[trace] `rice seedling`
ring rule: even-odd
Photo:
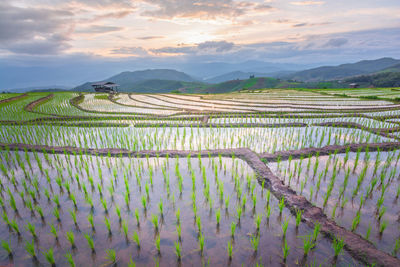
[[[121,211],[119,206],[117,205],[115,205],[115,211],[118,217],[119,221],[121,221],[122,220],[121,215]]]
[[[151,219],[155,232],[158,232],[159,225],[158,216],[153,214],[152,217],[152,219]]]
[[[69,242],[72,248],[73,248],[77,247],[75,245],[75,237],[73,232],[71,231],[67,231],[66,234],[66,238]]]
[[[117,259],[116,258],[116,254],[115,250],[111,249],[107,249],[106,252],[105,260],[106,259],[108,260],[110,264],[112,264],[116,263]]]
[[[105,224],[108,231],[108,234],[111,235],[112,235],[111,224],[108,218],[106,216],[104,219],[104,224]]]
[[[320,230],[321,226],[319,222],[316,222],[314,226],[313,235],[312,233],[312,238],[314,242],[316,241],[320,232]]]
[[[182,253],[180,243],[178,242],[174,242],[175,249],[175,253],[178,259],[178,261],[180,261],[182,256],[181,253]]]
[[[128,263],[128,267],[136,267],[136,263],[134,262],[133,261],[131,257],[130,260]]]
[[[296,228],[298,228],[301,222],[302,216],[302,212],[301,210],[297,210],[296,213]]]
[[[140,239],[138,233],[135,231],[132,236],[133,241],[135,242],[138,248],[142,247],[141,246],[140,243]]]
[[[69,210],[69,212],[73,221],[75,225],[76,227],[77,225],[76,211],[74,210]]]
[[[281,213],[279,213],[281,216],[284,207],[285,205],[284,201],[284,197],[282,197],[279,203],[279,212]]]
[[[87,219],[93,231],[95,228],[93,215],[94,214],[90,213],[89,214],[87,217]]]
[[[74,267],[76,266],[75,262],[72,257],[72,254],[71,253],[67,253],[66,252],[65,257],[70,267]]]
[[[53,210],[53,213],[54,217],[58,220],[56,221],[61,221],[60,216],[59,210],[56,206]]]
[[[336,258],[339,256],[343,249],[344,245],[344,241],[343,239],[339,239],[335,237],[336,238],[333,238],[332,246],[333,246],[335,254],[334,255],[335,259]]]
[[[286,238],[286,234],[289,222],[290,221],[285,218],[283,223],[281,227],[282,227],[283,237],[284,240]]]
[[[181,240],[182,231],[181,230],[181,226],[179,223],[176,227],[176,228],[178,235],[178,239]]]
[[[56,240],[58,239],[58,232],[56,227],[52,224],[50,224],[51,232],[51,233]]]
[[[108,206],[107,202],[105,198],[103,198],[102,196],[100,200],[103,207],[105,213],[108,213]]]
[[[221,215],[220,210],[219,208],[216,212],[215,217],[216,215],[216,221],[218,227],[220,224],[220,219]]]
[[[268,205],[266,209],[266,216],[267,220],[270,218],[271,214],[271,205]]]
[[[48,263],[52,266],[56,266],[54,256],[53,249],[51,248],[48,250],[43,252],[44,255]]]
[[[381,236],[386,228],[387,228],[388,223],[386,220],[382,222],[379,229],[379,233]]]
[[[8,242],[4,240],[2,240],[1,243],[2,248],[6,251],[9,257],[13,256],[12,255],[12,249],[9,242]]]
[[[239,208],[238,206],[236,210],[237,212],[237,218],[239,222],[240,222],[243,210],[241,206],[239,206]]]
[[[128,224],[124,219],[122,222],[122,227],[125,238],[128,239]]]
[[[135,216],[138,227],[140,224],[140,217],[138,209],[136,207],[135,212]]]
[[[88,234],[85,233],[84,236],[87,241],[88,245],[92,252],[95,252],[94,242],[92,237]]]
[[[396,239],[394,248],[392,252],[392,255],[395,256],[396,256],[400,248],[400,239]]]
[[[143,210],[146,211],[147,209],[147,198],[144,196],[142,196],[141,200],[142,202]]]
[[[290,248],[287,244],[287,241],[285,237],[284,242],[284,243],[282,247],[283,254],[283,258],[284,262],[286,262],[289,252]]]
[[[180,209],[178,208],[175,213],[176,221],[177,224],[180,224]]]
[[[26,241],[25,245],[25,249],[28,254],[35,260],[37,260],[36,250],[35,247],[34,240],[30,241],[32,242]]]
[[[160,200],[160,201],[158,205],[161,218],[162,216],[163,218],[163,203],[161,199]]]
[[[257,232],[259,232],[262,219],[262,215],[261,214],[257,214],[255,221],[256,229]]]
[[[204,237],[201,233],[198,239],[199,244],[199,248],[202,255],[203,254],[204,246],[205,242],[204,244]]]
[[[236,229],[236,223],[232,222],[231,225],[231,237],[234,238]]]
[[[361,219],[360,212],[357,212],[356,216],[354,217],[352,222],[351,231],[355,231],[357,228],[359,224]]]
[[[260,239],[260,236],[258,235],[254,236],[251,236],[250,238],[250,242],[255,253],[257,253]]]
[[[29,222],[28,223],[25,227],[26,227],[26,228],[31,234],[33,238],[37,238],[36,230],[35,225],[34,225]]]
[[[19,237],[21,234],[18,223],[14,220],[11,220],[9,223],[10,226]]]
[[[301,239],[303,239],[303,249],[304,255],[306,258],[311,249],[315,247],[316,244],[315,243],[312,236],[305,236]]]
[[[233,247],[231,242],[229,241],[228,240],[227,247],[228,257],[230,261],[232,259],[233,251]]]
[[[160,236],[158,235],[155,241],[156,248],[159,255],[161,254],[160,243]]]

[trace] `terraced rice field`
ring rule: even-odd
[[[0,95],[0,182],[0,201],[2,217],[0,221],[0,265],[11,266],[260,266],[400,266],[400,109],[396,96],[398,89],[310,90],[275,89],[215,95],[153,94],[101,94],[70,92],[48,93],[6,94]]]

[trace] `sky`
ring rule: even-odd
[[[89,68],[79,79],[95,78],[109,72],[146,68],[169,67],[183,68],[201,63],[218,62],[237,63],[250,60],[291,64],[302,66],[332,65],[382,57],[400,58],[400,0],[327,0],[323,1],[273,0],[88,0],[81,1],[66,0],[0,0],[0,71],[12,70],[23,75],[27,70],[40,69],[51,72],[58,68],[63,71],[77,65]],[[12,82],[5,85],[0,82],[0,86],[12,86]]]

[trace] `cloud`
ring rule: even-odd
[[[292,27],[299,27],[314,26],[321,26],[331,24],[331,22],[327,22],[315,23],[311,23],[303,22],[305,23],[301,23],[293,24]]]
[[[333,38],[331,39],[327,42],[325,43],[324,47],[340,47],[348,43],[348,39],[344,38]]]
[[[113,54],[123,55],[138,56],[147,56],[148,54],[148,53],[144,48],[140,47],[122,47],[111,50],[112,55]]]
[[[325,3],[324,1],[297,1],[293,2],[290,2],[290,4],[300,6],[316,5],[321,5]]]
[[[67,42],[69,39],[62,35],[58,36],[53,34],[50,38],[41,40],[20,41],[16,43],[15,42],[12,46],[8,46],[7,49],[8,51],[19,54],[43,55],[56,55],[72,46]]]
[[[141,0],[144,2],[156,7],[156,9],[143,12],[142,15],[157,18],[169,19],[176,18],[188,18],[211,19],[221,18],[232,19],[245,14],[250,11],[264,11],[274,9],[270,5],[244,1],[224,0],[181,0],[178,2],[175,0]]]
[[[91,34],[98,34],[107,33],[111,32],[120,31],[124,29],[123,27],[108,26],[102,25],[90,25],[92,26],[85,27],[75,30],[76,33]]]
[[[27,54],[37,53],[41,54],[48,53],[57,53],[70,47],[68,43],[72,31],[74,26],[70,21],[73,16],[72,12],[65,10],[49,8],[26,8],[13,6],[6,3],[0,3],[0,48],[9,51],[16,53],[29,53]]]
[[[303,27],[308,25],[308,23],[300,23],[292,25],[292,27]]]
[[[197,48],[202,51],[209,51],[214,52],[214,51],[218,53],[223,52],[227,52],[233,49],[235,43],[223,41],[206,41],[208,42],[204,42],[197,45]]]
[[[75,6],[76,7],[86,7],[98,9],[101,8],[131,8],[135,5],[133,5],[134,1],[130,0],[50,0],[52,1],[44,0],[34,0],[36,3],[40,3],[47,4],[50,2],[54,5],[66,5],[71,7]]]
[[[190,46],[167,47],[156,49],[151,49],[150,51],[155,54],[179,54],[194,55],[224,53],[232,51],[236,45],[234,43],[225,41],[208,41],[194,45]]]
[[[126,17],[134,11],[134,9],[130,9],[126,10],[122,10],[118,11],[108,12],[101,14],[95,15],[92,19],[86,20],[89,21],[93,22],[97,21],[111,18],[118,19]]]
[[[159,39],[164,38],[164,36],[145,36],[141,37],[137,37],[136,39],[142,40],[146,40]]]

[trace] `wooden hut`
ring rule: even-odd
[[[357,83],[352,83],[348,85],[350,86],[348,87],[353,88],[359,88],[359,84]]]
[[[111,82],[96,82],[98,83],[93,83],[92,86],[96,92],[114,93],[117,92],[117,88],[120,86],[118,84]]]

